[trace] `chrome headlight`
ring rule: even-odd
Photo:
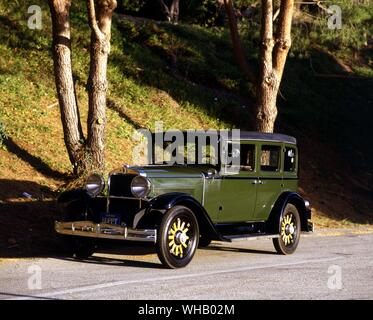
[[[94,197],[101,193],[104,188],[105,184],[104,178],[101,175],[97,174],[91,174],[87,179],[86,183],[85,188],[90,196]]]
[[[149,180],[144,177],[139,175],[134,178],[133,179],[131,183],[131,191],[134,196],[138,198],[144,198],[149,194],[151,185]]]

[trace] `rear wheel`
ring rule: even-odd
[[[162,221],[158,231],[159,237],[157,243],[157,250],[158,256],[162,264],[170,268],[178,268],[185,267],[192,259],[198,246],[199,234],[199,229],[197,219],[191,210],[183,206],[175,206],[166,212],[162,219]]]
[[[288,203],[285,208],[279,220],[279,238],[273,239],[273,243],[275,248],[278,253],[286,255],[287,254],[292,254],[296,249],[298,245],[300,237],[301,225],[299,213],[297,209],[294,205]]]

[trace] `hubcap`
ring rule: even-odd
[[[292,214],[287,214],[283,219],[281,223],[281,237],[286,247],[286,245],[288,245],[292,244],[296,235],[296,226],[294,225],[293,216]]]
[[[184,249],[187,249],[189,244],[189,240],[188,231],[191,223],[187,223],[179,218],[177,218],[177,219],[172,225],[168,233],[169,245],[170,249],[170,253],[177,257],[178,257],[182,258],[184,254]]]

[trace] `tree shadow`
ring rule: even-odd
[[[31,154],[26,150],[18,145],[11,137],[7,137],[3,142],[6,147],[8,151],[14,154],[19,158],[31,166],[40,173],[48,177],[59,180],[66,180],[70,178],[69,174],[62,173],[58,171],[53,169],[40,158],[35,156]]]
[[[117,104],[114,100],[109,98],[108,100],[107,98],[107,107],[112,110],[116,112],[123,120],[135,128],[135,129],[139,129],[143,128],[143,126],[129,117],[125,112],[121,106]]]

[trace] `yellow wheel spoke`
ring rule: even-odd
[[[177,230],[176,223],[174,223],[171,228],[170,230],[174,235]]]
[[[184,254],[184,249],[188,249],[188,241],[190,238],[187,234],[188,231],[191,223],[187,223],[179,218],[177,218],[177,220],[173,222],[172,226],[170,228],[168,233],[169,247],[171,248],[170,251],[174,256],[182,258]],[[180,241],[179,236],[182,236],[183,242]]]
[[[176,253],[174,251],[176,247],[176,243],[175,245],[174,243],[170,251],[172,253]]]

